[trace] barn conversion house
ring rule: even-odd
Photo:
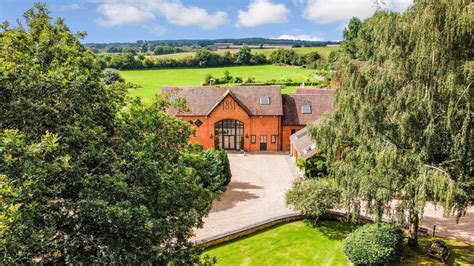
[[[295,94],[281,95],[281,86],[268,86],[206,87],[163,87],[162,96],[167,97],[172,102],[178,99],[183,99],[186,103],[187,109],[182,111],[172,107],[168,111],[172,114],[192,124],[195,129],[195,133],[190,140],[200,144],[207,148],[222,148],[228,150],[261,151],[289,151],[291,146],[290,136],[303,128],[308,124],[319,119],[326,112],[332,111],[333,107],[334,90],[326,89],[299,89]]]

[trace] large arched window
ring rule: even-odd
[[[242,150],[244,142],[244,124],[237,120],[221,120],[215,124],[215,149],[238,150]]]

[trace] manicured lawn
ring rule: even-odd
[[[216,256],[218,265],[348,265],[348,260],[342,252],[342,247],[343,241],[347,235],[354,230],[357,226],[338,222],[321,222],[318,227],[312,227],[309,222],[304,221],[300,221],[274,227],[257,234],[220,245],[207,249],[202,255]]]
[[[221,244],[207,249],[203,252],[202,256],[208,255],[217,258],[217,265],[334,265],[350,265],[342,250],[343,241],[349,233],[355,230],[357,226],[340,222],[328,221],[320,222],[316,228],[306,221],[299,221],[273,227],[262,232]],[[447,265],[474,265],[474,246],[463,242],[443,239],[453,251]],[[438,260],[425,256],[422,249],[415,250],[405,247],[399,265],[442,265]],[[424,247],[428,242],[436,238],[420,237],[420,247]]]
[[[256,81],[283,80],[291,79],[294,82],[298,82],[317,81],[310,75],[315,71],[312,69],[307,69],[298,67],[294,67],[271,65],[261,65],[257,66],[244,66],[230,67],[208,68],[178,69],[133,70],[123,71],[119,71],[123,78],[128,82],[139,84],[143,87],[131,90],[129,95],[142,97],[146,101],[152,99],[155,94],[160,94],[162,86],[170,85],[183,86],[193,86],[202,85],[207,74],[210,74],[218,78],[224,76],[224,71],[228,70],[233,77],[242,77],[244,80],[250,77],[254,77]],[[296,88],[289,88],[286,92],[290,92]]]

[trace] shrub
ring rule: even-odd
[[[206,74],[206,76],[205,76],[203,85],[207,86],[210,85],[214,85],[219,84],[219,79],[215,78],[210,74]]]
[[[305,160],[302,159],[298,159],[296,163],[298,167],[302,170],[304,170],[305,177],[310,178],[317,178],[326,176],[328,173],[326,156],[323,154],[317,154],[312,157]]]
[[[114,83],[115,82],[124,82],[124,79],[120,76],[119,72],[115,69],[110,68],[106,68],[103,72],[103,82],[108,85],[110,85]]]
[[[339,203],[339,199],[340,193],[337,187],[334,179],[327,178],[321,179],[304,179],[300,178],[295,181],[292,188],[286,193],[286,202],[295,210],[299,211],[312,218],[317,219],[322,215],[327,213]]]
[[[343,247],[344,252],[351,262],[355,265],[385,265],[390,264],[397,260],[403,244],[403,231],[398,227],[393,225],[383,224],[370,224],[359,228],[347,237]]]
[[[220,175],[219,174],[220,178],[219,180],[220,188],[221,190],[225,190],[226,186],[230,183],[232,175],[231,173],[230,164],[226,150],[220,149],[217,154],[218,162],[218,167]]]
[[[233,77],[232,76],[228,70],[225,70],[224,73],[224,77],[222,79],[223,82],[226,83],[231,83],[233,81]]]
[[[245,82],[246,83],[255,83],[255,78],[253,77],[248,77]]]
[[[225,150],[213,151],[215,150],[202,150],[202,148],[194,146],[191,152],[182,153],[182,158],[190,168],[194,169],[191,171],[196,171],[196,175],[200,177],[201,181],[205,187],[210,189],[215,192],[221,192],[225,190],[231,179],[231,174],[230,165],[227,154]]]

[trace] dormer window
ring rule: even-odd
[[[302,105],[301,110],[302,114],[310,114],[312,113],[311,106],[309,105]]]
[[[260,104],[263,105],[269,105],[270,103],[270,97],[268,96],[261,96],[260,99]]]
[[[312,144],[304,148],[304,153],[306,154],[316,149],[316,144],[314,144],[316,143]]]
[[[175,96],[171,96],[170,95],[169,100],[171,103],[175,103],[177,99],[177,97]]]

